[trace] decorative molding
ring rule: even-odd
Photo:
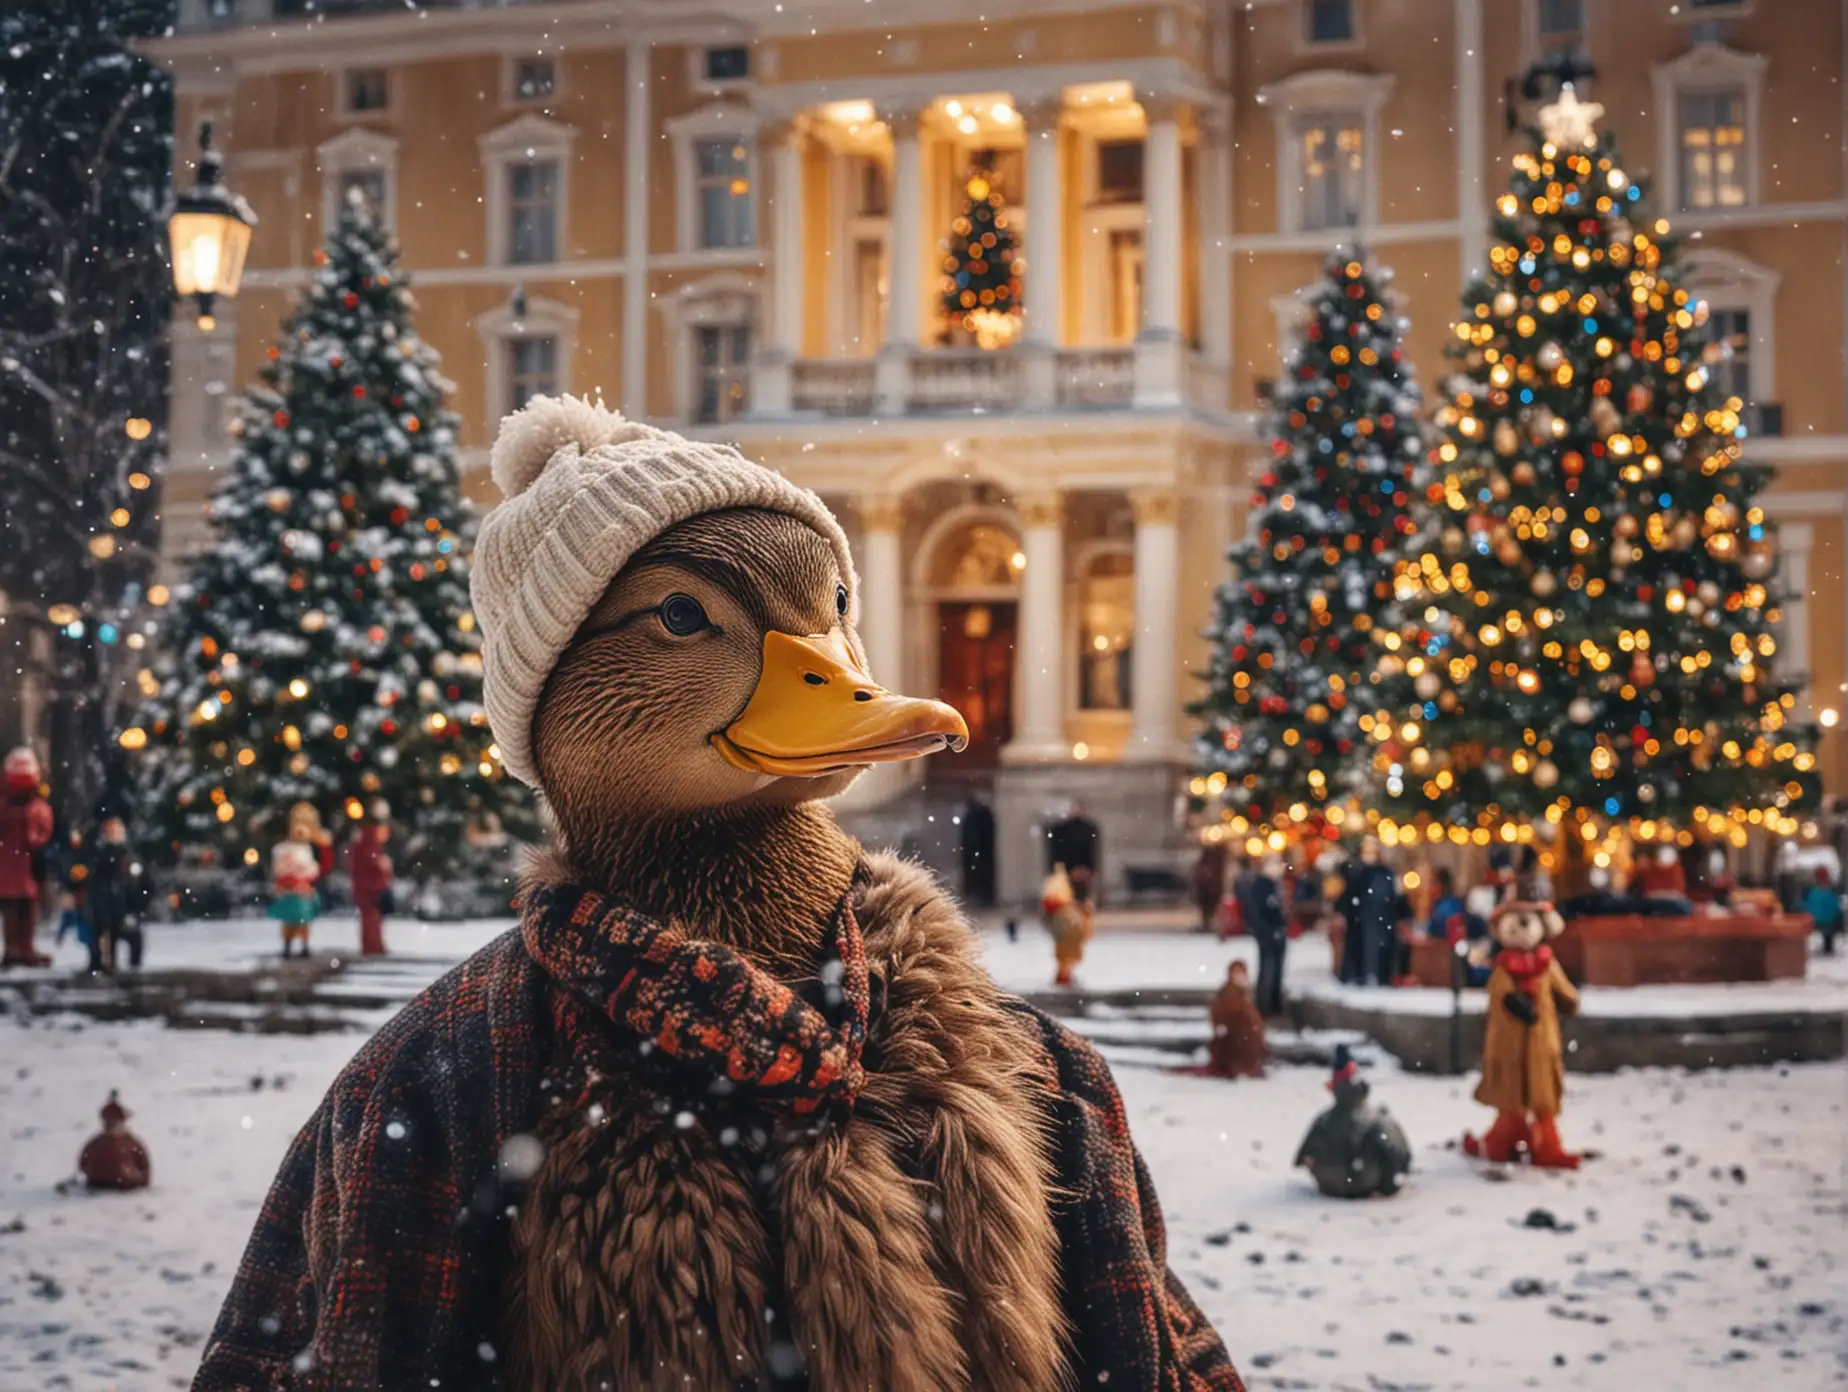
[[[1250,254],[1269,253],[1328,252],[1354,241],[1356,228],[1331,228],[1312,231],[1240,234],[1227,238],[1231,251]],[[1429,221],[1384,223],[1361,229],[1368,249],[1389,245],[1458,239],[1463,228],[1455,218]]]
[[[381,207],[376,210],[385,229],[395,229],[399,142],[397,138],[356,126],[322,143],[315,149],[315,160],[321,176],[321,217],[324,240],[338,222],[341,179],[348,174],[375,171],[383,175],[384,194]]]
[[[856,497],[856,507],[863,529],[869,532],[895,532],[902,529],[905,512],[903,497],[886,494],[863,494]]]
[[[1136,488],[1129,491],[1129,499],[1136,527],[1155,526],[1174,526],[1179,519],[1179,495],[1176,489],[1162,487],[1158,488]]]
[[[535,112],[528,112],[481,136],[477,141],[486,175],[484,204],[487,220],[487,262],[493,266],[510,266],[510,168],[518,164],[550,160],[558,165],[555,222],[555,263],[570,260],[569,215],[572,153],[577,132],[575,128]],[[534,267],[523,263],[521,269],[530,273]]]
[[[557,342],[557,388],[560,393],[570,391],[580,313],[576,307],[542,297],[528,298],[523,315],[516,316],[512,304],[502,304],[476,317],[473,324],[485,347],[486,423],[490,428],[511,410],[511,387],[507,349],[509,343],[526,338],[554,338]]]
[[[885,121],[890,115],[926,110],[947,93],[993,91],[1000,77],[994,68],[975,69],[851,76],[761,88],[755,95],[755,107],[767,115],[790,114],[844,100],[873,100]],[[1192,63],[1178,57],[1128,58],[1081,63],[1011,66],[1005,70],[1005,87],[1017,108],[1060,94],[1065,88],[1127,81],[1135,92],[1160,93],[1202,105],[1220,99]]]
[[[1813,221],[1838,222],[1848,221],[1848,200],[1825,200],[1807,202],[1773,203],[1731,209],[1688,211],[1667,215],[1675,232],[1681,236],[1706,232],[1760,228],[1782,228]]]
[[[1700,43],[1675,59],[1653,65],[1651,72],[1657,117],[1658,145],[1656,202],[1671,217],[1682,211],[1680,131],[1680,98],[1684,93],[1742,88],[1745,98],[1746,201],[1749,208],[1761,205],[1762,94],[1769,60],[1765,55],[1741,52],[1717,43]],[[1685,210],[1691,216],[1701,216],[1708,210]]]
[[[1373,240],[1372,230],[1378,220],[1381,152],[1379,136],[1380,112],[1396,80],[1392,74],[1372,74],[1333,69],[1318,69],[1293,75],[1262,87],[1257,94],[1258,103],[1270,110],[1275,120],[1278,230],[1285,233],[1324,232],[1351,235],[1350,229],[1304,229],[1303,224],[1303,170],[1298,128],[1303,119],[1357,117],[1362,127],[1362,183],[1357,225]]]
[[[1062,493],[1055,491],[1037,491],[1024,493],[1017,499],[1017,510],[1024,528],[1062,528],[1064,514],[1064,499]]]

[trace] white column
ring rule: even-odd
[[[1143,335],[1150,338],[1176,338],[1180,331],[1183,245],[1181,103],[1170,98],[1148,98],[1142,101],[1148,120],[1144,161],[1145,217],[1143,283]]]
[[[888,292],[885,341],[875,368],[877,409],[881,415],[903,415],[908,406],[910,385],[910,356],[917,349],[920,331],[922,167],[918,111],[899,110],[886,113],[884,118],[893,138],[893,154],[888,261]]]
[[[793,408],[793,365],[803,352],[804,326],[805,255],[803,137],[799,124],[793,121],[767,127],[759,133],[760,148],[768,148],[771,178],[769,191],[773,260],[771,310],[771,334],[753,365],[751,412],[757,416],[787,416]]]
[[[1771,669],[1781,681],[1811,676],[1809,617],[1810,575],[1809,562],[1814,543],[1814,525],[1806,522],[1780,524],[1778,531],[1778,585],[1783,597],[1783,620],[1778,631],[1778,651]],[[1806,680],[1798,696],[1800,717],[1809,718],[1813,715],[1812,681]]]
[[[1458,133],[1457,183],[1461,276],[1464,283],[1485,266],[1487,253],[1488,215],[1484,192],[1484,127],[1488,119],[1484,109],[1482,0],[1454,0],[1456,114],[1453,125]]]
[[[1057,493],[1028,495],[1020,500],[1025,564],[1023,573],[1015,658],[1015,736],[1002,752],[1003,759],[1011,764],[1064,760],[1070,752],[1063,731],[1063,612],[1064,584],[1062,500]]]
[[[799,125],[793,122],[769,129],[762,137],[771,143],[774,262],[773,300],[774,314],[774,349],[793,358],[802,356],[804,344],[804,318],[805,258],[804,139]]]
[[[1168,407],[1181,405],[1184,373],[1180,327],[1183,246],[1181,118],[1185,104],[1167,97],[1145,97],[1142,102],[1148,121],[1144,159],[1143,324],[1136,344],[1134,402],[1139,407]]]
[[[858,560],[860,572],[860,609],[857,627],[873,678],[890,690],[906,694],[930,694],[909,692],[905,667],[904,585],[902,559],[902,508],[900,500],[886,495],[869,495],[856,502],[862,528]],[[845,811],[873,807],[892,799],[922,775],[922,763],[878,764],[860,777],[840,802]]]
[[[626,111],[625,116],[625,265],[623,285],[621,399],[624,414],[636,420],[647,415],[648,305],[649,167],[651,148],[650,82],[651,48],[647,42],[631,39],[625,54]]]
[[[1134,594],[1135,628],[1132,656],[1132,723],[1124,759],[1131,762],[1170,762],[1182,757],[1176,736],[1176,623],[1178,572],[1177,532],[1178,501],[1174,492],[1165,488],[1132,491],[1131,501],[1134,518]]]
[[[1201,264],[1199,280],[1201,305],[1200,322],[1202,351],[1208,361],[1221,366],[1231,362],[1231,332],[1229,227],[1232,173],[1228,110],[1220,107],[1203,111],[1196,157],[1198,164],[1198,218]]]
[[[1057,97],[1029,107],[1022,113],[1026,123],[1025,201],[1027,213],[1024,342],[1055,347],[1062,341],[1062,256],[1064,232],[1061,145],[1062,99]]]

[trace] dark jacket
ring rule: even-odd
[[[151,885],[144,866],[131,847],[98,841],[86,847],[83,862],[88,870],[82,881],[83,912],[93,934],[98,937],[138,930],[151,896]]]
[[[1356,858],[1346,867],[1341,909],[1350,933],[1372,931],[1378,933],[1389,931],[1398,919],[1401,901],[1395,871],[1383,864],[1370,864]]]
[[[1276,880],[1259,871],[1240,877],[1238,884],[1238,899],[1246,933],[1260,942],[1277,942],[1288,937],[1288,924],[1280,888]]]

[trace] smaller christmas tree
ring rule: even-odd
[[[1207,695],[1191,709],[1204,723],[1196,742],[1202,775],[1223,800],[1234,827],[1336,835],[1326,807],[1347,792],[1363,761],[1353,755],[1365,742],[1361,720],[1373,710],[1374,624],[1388,618],[1398,549],[1413,528],[1408,516],[1412,475],[1420,454],[1419,396],[1399,342],[1404,329],[1383,294],[1390,274],[1370,271],[1358,254],[1335,253],[1311,306],[1311,318],[1278,385],[1271,420],[1273,463],[1259,478],[1244,542],[1230,552],[1235,576],[1219,589]]]
[[[473,524],[459,487],[454,431],[435,352],[412,332],[412,296],[396,268],[397,248],[355,201],[345,208],[301,305],[244,401],[227,477],[210,506],[216,542],[191,560],[174,595],[155,665],[139,674],[145,703],[119,743],[137,754],[142,826],[163,859],[186,854],[233,866],[264,866],[295,802],[311,802],[329,824],[358,817],[382,798],[402,839],[395,854],[401,872],[442,873],[475,860],[474,847],[537,831],[528,799],[499,763],[480,698],[479,635],[469,606],[466,560]]]
[[[942,303],[949,326],[971,334],[982,348],[998,348],[1012,342],[1019,333],[1020,290],[1015,238],[1008,219],[990,151],[978,156],[965,181],[965,205],[953,224],[943,258]]]

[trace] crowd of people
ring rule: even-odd
[[[155,896],[152,876],[132,843],[126,808],[107,798],[86,822],[61,826],[44,792],[42,766],[30,747],[10,751],[0,767],[0,921],[4,926],[4,966],[44,967],[52,960],[37,948],[37,934],[49,908],[57,912],[56,943],[72,937],[88,952],[87,970],[102,973],[139,969],[144,961],[146,925]],[[291,808],[286,837],[271,849],[269,914],[280,925],[283,957],[310,955],[310,929],[325,907],[323,893],[335,865],[333,840],[310,803]],[[388,808],[378,802],[365,810],[346,849],[348,894],[360,919],[362,955],[384,955],[384,919],[393,909],[393,864],[385,849],[390,837]]]

